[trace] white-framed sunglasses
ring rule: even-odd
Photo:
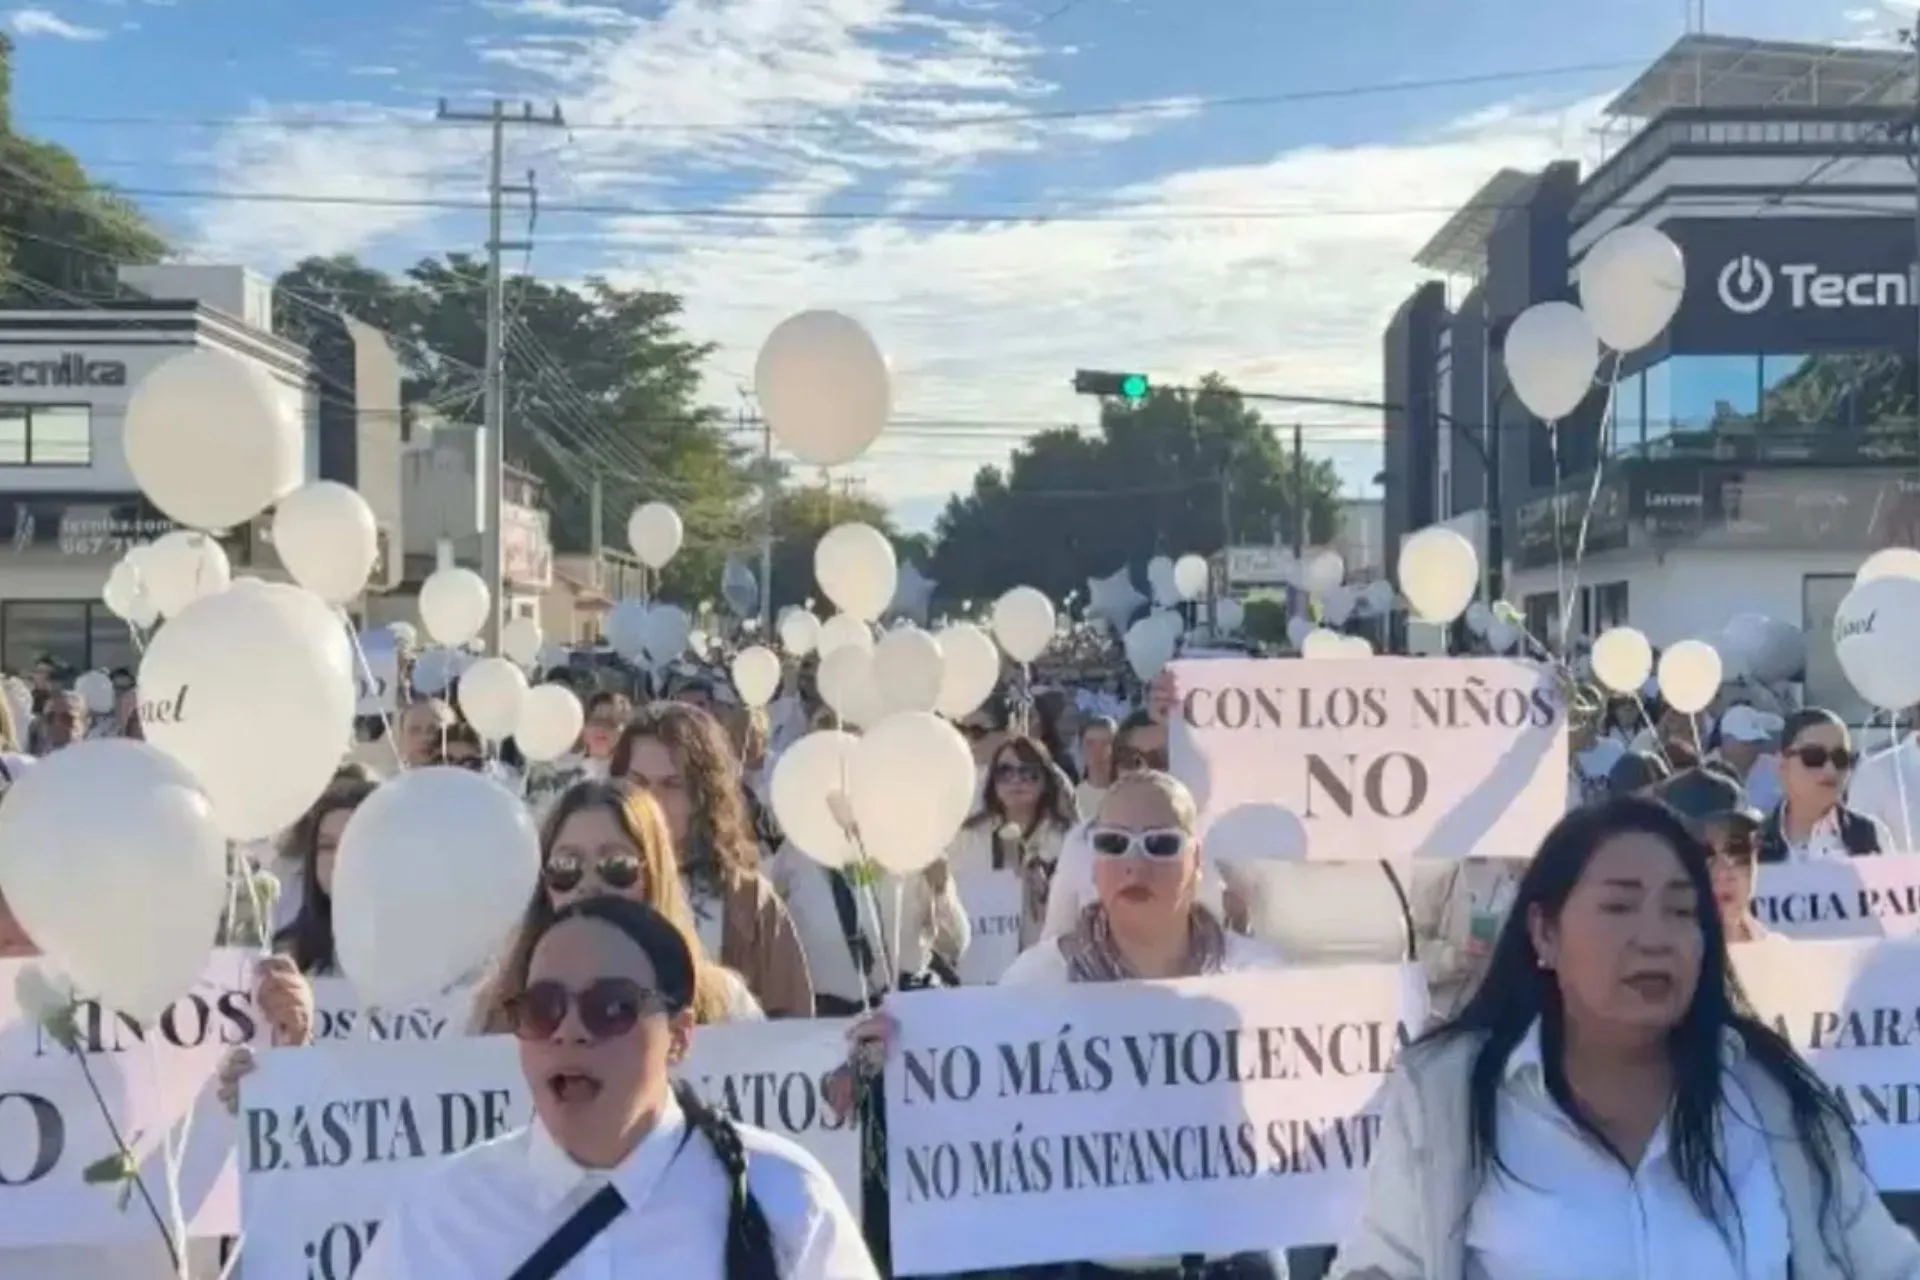
[[[1117,858],[1136,856],[1157,861],[1172,860],[1185,852],[1191,840],[1189,833],[1176,828],[1135,831],[1110,827],[1096,827],[1088,832],[1089,845],[1095,853],[1105,857]]]

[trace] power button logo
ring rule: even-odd
[[[1773,272],[1767,264],[1749,254],[1742,254],[1726,264],[1718,276],[1718,293],[1727,310],[1740,315],[1752,315],[1764,309],[1771,300],[1774,289]]]

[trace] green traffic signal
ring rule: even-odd
[[[1149,391],[1149,380],[1144,374],[1126,374],[1121,380],[1120,389],[1122,397],[1131,401],[1140,401],[1147,398]]]

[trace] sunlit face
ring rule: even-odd
[[[1199,876],[1199,848],[1189,832],[1183,830],[1169,797],[1152,786],[1128,786],[1107,793],[1090,828],[1089,839],[1094,842],[1093,873],[1098,898],[1114,924],[1139,928],[1185,928]],[[1182,837],[1171,856],[1157,856],[1146,847],[1146,836],[1179,833]],[[1132,838],[1126,852],[1105,852],[1099,846],[1107,832],[1120,832]],[[1171,840],[1150,842],[1174,844]]]
[[[1738,771],[1743,776],[1751,769],[1761,752],[1761,744],[1745,741],[1730,737],[1724,737],[1721,743],[1720,754],[1723,760]]]
[[[689,829],[690,809],[687,782],[671,750],[658,738],[642,737],[633,741],[627,776],[631,781],[647,790],[661,807],[676,848],[684,848]]]
[[[418,703],[408,708],[402,718],[399,730],[401,749],[408,765],[422,765],[430,761],[439,750],[442,731],[441,719],[437,709],[430,704]]]
[[[1082,756],[1089,774],[1097,778],[1110,777],[1113,763],[1113,732],[1105,727],[1089,728],[1081,737]]]
[[[1837,802],[1853,764],[1849,736],[1843,726],[1820,721],[1805,727],[1783,751],[1781,758],[1781,781],[1788,798],[1798,806],[1810,806],[1821,812]]]
[[[520,1061],[540,1121],[559,1146],[584,1167],[605,1168],[617,1164],[632,1147],[638,1128],[661,1107],[670,1086],[669,1071],[690,1046],[693,1023],[691,1013],[668,1014],[658,1001],[656,972],[645,951],[615,927],[593,920],[571,920],[551,928],[535,948],[527,977],[528,1003],[565,992],[566,1012],[549,1034],[519,1038]],[[637,1003],[628,1003],[613,991],[638,994]],[[583,1012],[582,995],[590,1006]]]
[[[315,869],[316,879],[321,891],[331,897],[334,875],[341,836],[351,816],[351,810],[337,809],[325,814],[317,824],[315,842]]]
[[[1712,851],[1709,864],[1716,904],[1730,932],[1738,932],[1732,926],[1743,920],[1750,909],[1755,885],[1757,847],[1755,835],[1749,824],[1722,821],[1710,824],[1705,834]]]
[[[649,891],[640,854],[612,809],[597,803],[574,811],[559,826],[551,849],[546,856],[543,883],[555,911],[577,899],[611,893],[645,902]]]
[[[1529,928],[1537,956],[1554,971],[1568,1019],[1594,1035],[1641,1039],[1668,1030],[1682,1020],[1698,984],[1703,948],[1699,899],[1675,848],[1657,836],[1631,831],[1608,838],[1594,852],[1555,920],[1537,906],[1530,909]]]
[[[583,731],[583,745],[588,758],[605,761],[612,756],[621,732],[631,715],[631,703],[622,696],[599,703],[586,720]]]
[[[85,704],[76,694],[61,694],[50,699],[43,712],[47,743],[52,748],[63,747],[84,737],[87,730],[87,714]]]
[[[1037,805],[1043,791],[1044,775],[1043,768],[1011,747],[1002,749],[992,760],[992,785],[1002,807],[1007,811],[1021,813],[1031,812]]]

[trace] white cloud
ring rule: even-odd
[[[67,21],[49,10],[37,8],[24,8],[12,11],[8,16],[9,24],[15,33],[23,37],[44,36],[72,41],[97,41],[105,38],[107,33],[102,29],[84,26]]]

